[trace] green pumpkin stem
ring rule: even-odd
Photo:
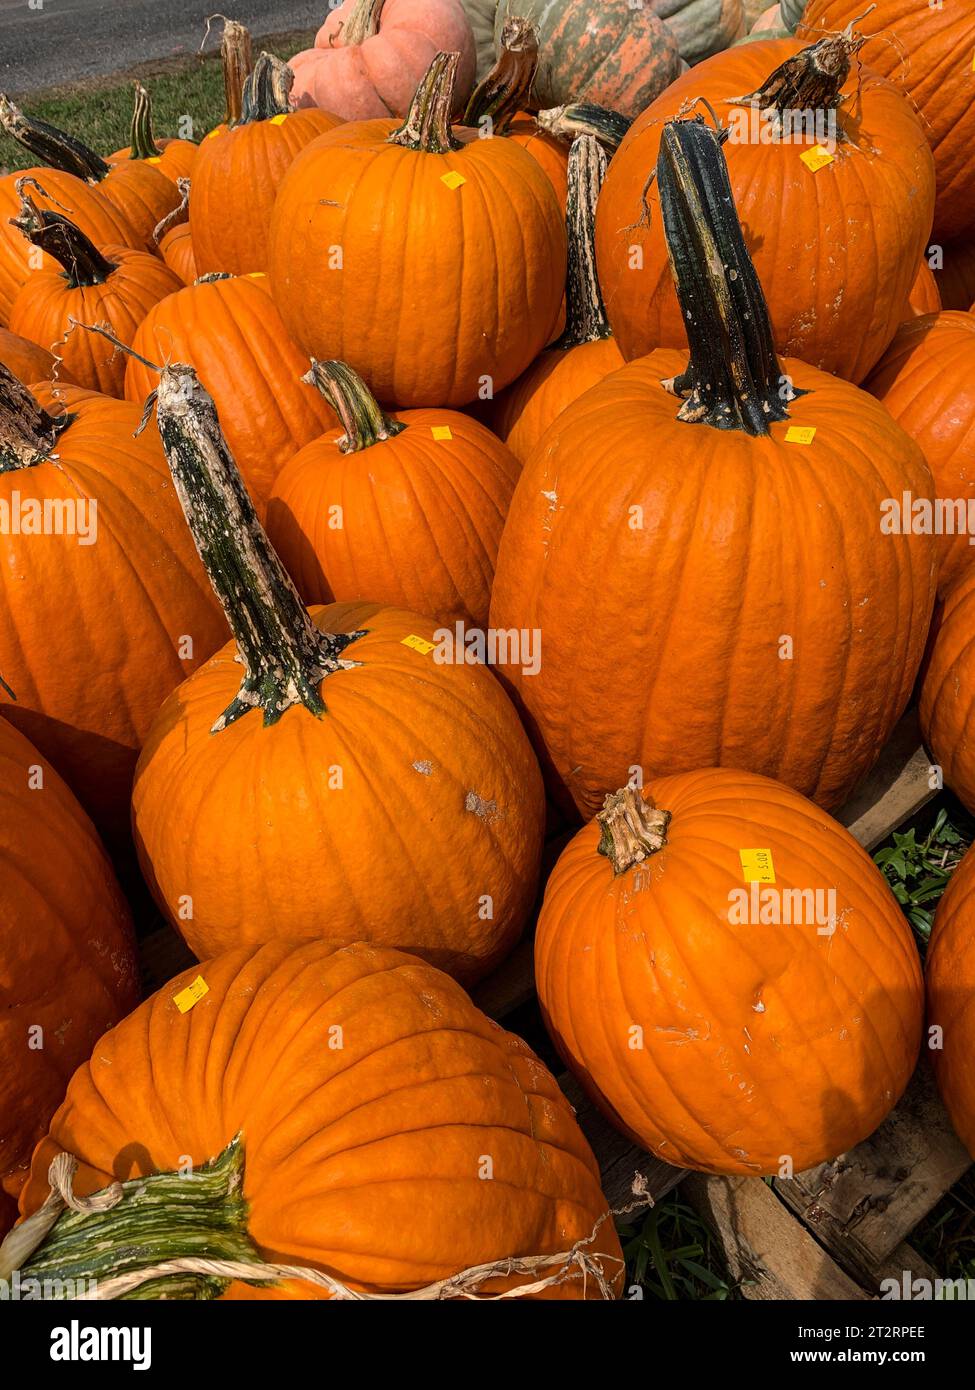
[[[553,346],[559,349],[568,349],[612,336],[597,275],[595,247],[595,222],[597,201],[607,165],[606,155],[592,136],[584,135],[576,138],[570,151],[568,171],[568,192],[566,218],[568,234],[568,263],[566,293],[566,329]]]
[[[10,224],[18,228],[30,243],[58,261],[63,267],[65,278],[72,288],[90,287],[105,283],[119,266],[102,254],[80,228],[66,217],[53,211],[41,209],[24,190],[29,185],[36,187],[45,197],[49,196],[36,180],[24,177],[16,182],[16,190],[21,199],[21,208],[17,217],[10,219]]]
[[[294,73],[288,65],[270,53],[261,52],[243,88],[241,113],[239,125],[268,120],[291,113],[290,93],[294,80]]]
[[[133,114],[130,130],[130,158],[137,160],[159,158],[161,151],[155,142],[152,126],[151,100],[148,92],[141,82],[136,81]]]
[[[388,137],[388,143],[428,153],[441,154],[460,148],[460,143],[453,137],[450,120],[454,101],[454,89],[460,54],[454,53],[438,52],[416,91],[404,124]]]
[[[4,364],[0,362],[0,473],[28,468],[47,460],[55,453],[58,435],[71,423],[72,417],[66,414],[55,418],[43,409],[28,389]]]
[[[380,26],[380,18],[386,0],[356,0],[348,17],[343,24],[339,36],[342,45],[346,47],[360,45],[367,39],[377,34]]]
[[[179,363],[163,368],[156,396],[158,426],[178,496],[206,572],[231,626],[245,673],[238,695],[211,729],[216,734],[253,708],[263,709],[265,726],[275,723],[290,706],[300,704],[317,716],[326,712],[318,687],[325,676],[358,663],[341,657],[343,650],[365,633],[330,634],[316,627],[262,527],[220,428],[216,408],[191,367]]]
[[[502,135],[519,111],[531,110],[531,91],[538,65],[538,33],[530,19],[515,16],[506,18],[501,34],[499,54],[496,63],[474,90],[464,113],[463,125],[477,128],[487,116],[492,122],[493,133]]]
[[[574,103],[547,109],[538,113],[536,121],[539,128],[549,134],[564,141],[571,141],[579,135],[592,135],[610,156],[614,154],[633,123],[630,119],[610,109],[589,103]]]
[[[605,797],[603,810],[594,817],[601,828],[598,852],[610,860],[615,875],[622,873],[662,849],[667,843],[666,833],[671,819],[671,812],[660,809],[639,790],[627,787]]]
[[[0,93],[0,127],[41,163],[90,182],[101,182],[108,174],[111,168],[100,156],[81,141],[47,122],[28,117],[4,95]]]
[[[344,435],[337,443],[343,453],[358,452],[400,434],[407,426],[384,412],[360,376],[342,361],[321,361],[311,358],[311,369],[302,378],[303,382],[316,388],[336,413],[344,430]]]
[[[788,419],[787,403],[801,394],[783,374],[777,357],[766,299],[746,247],[735,205],[722,146],[723,134],[699,117],[664,124],[656,168],[656,178],[672,271],[690,349],[690,361],[684,374],[662,384],[674,394],[686,398],[677,416],[683,421],[742,431],[754,436],[770,434],[771,422]]]

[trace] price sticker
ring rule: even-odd
[[[739,855],[745,883],[774,883],[775,879],[773,863],[770,849],[764,848],[755,849],[740,849]]]
[[[790,426],[787,430],[785,437],[785,442],[806,445],[810,444],[814,439],[816,432],[816,427],[808,426]]]
[[[209,991],[209,987],[201,974],[195,978],[188,986],[173,997],[174,1002],[179,1012],[185,1013],[192,1009]]]
[[[282,125],[287,120],[287,113],[283,114],[279,114],[272,117],[270,123],[276,126]]]
[[[452,171],[441,176],[441,182],[451,190],[455,190],[466,183],[466,179],[458,171]]]
[[[434,440],[441,441],[452,439],[452,433],[449,426],[440,425],[431,427],[431,433]]]
[[[402,639],[402,644],[422,654],[427,654],[434,649],[435,643],[416,635],[412,634]]]
[[[805,165],[814,173],[833,162],[835,156],[821,145],[817,145],[801,153],[800,158]]]

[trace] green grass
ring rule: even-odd
[[[646,1301],[724,1301],[739,1297],[737,1289],[730,1284],[720,1243],[703,1220],[681,1200],[678,1192],[668,1196],[632,1223],[618,1223],[618,1230],[626,1259],[627,1287],[638,1285]]]

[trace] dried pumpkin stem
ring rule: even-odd
[[[360,45],[367,39],[377,34],[380,26],[380,20],[385,0],[357,0],[343,26],[340,35],[342,46]]]
[[[133,114],[130,132],[130,158],[138,160],[158,158],[161,152],[155,142],[152,126],[151,100],[148,92],[141,82],[136,81]]]
[[[338,416],[345,433],[337,444],[343,453],[357,452],[394,437],[407,428],[406,424],[395,420],[384,412],[360,376],[343,362],[312,359],[310,371],[302,377],[302,381],[318,390]]]
[[[0,473],[31,467],[50,458],[55,450],[58,436],[74,418],[66,414],[54,417],[42,408],[32,394],[4,364],[0,362]]]
[[[553,346],[566,349],[612,336],[597,276],[595,246],[595,221],[597,201],[607,165],[606,155],[592,136],[576,137],[569,155],[567,208],[568,258],[565,331]]]
[[[574,103],[547,109],[538,113],[536,120],[539,128],[551,135],[567,142],[572,141],[577,135],[592,135],[610,155],[614,154],[632,124],[630,119],[613,110],[590,103]]]
[[[47,122],[28,117],[4,95],[0,93],[0,127],[43,164],[74,175],[86,181],[99,182],[109,174],[111,168],[100,156],[81,141]]]
[[[664,382],[665,389],[686,399],[677,415],[680,420],[758,435],[769,434],[771,422],[788,419],[787,403],[801,394],[783,374],[776,353],[766,299],[744,241],[733,197],[720,133],[700,117],[670,121],[663,128],[656,169],[656,178],[670,260],[690,349],[689,367],[681,376]]]
[[[617,876],[662,849],[667,843],[666,834],[671,818],[671,812],[659,809],[639,790],[627,787],[605,797],[603,810],[595,816],[601,832],[598,852],[609,859]]]
[[[788,59],[772,72],[760,87],[748,95],[730,99],[732,105],[749,105],[771,114],[779,131],[791,133],[793,124],[803,121],[807,112],[828,112],[836,109],[842,102],[841,91],[849,75],[852,60],[866,41],[866,36],[854,33],[852,25],[842,33],[829,34]]]
[[[261,52],[243,88],[240,125],[269,120],[275,117],[289,114],[291,110],[290,94],[294,79],[294,73],[288,65],[270,53]]]
[[[538,31],[528,18],[510,17],[505,20],[500,39],[500,51],[496,63],[473,91],[463,117],[463,125],[476,127],[488,116],[491,120],[494,133],[503,133],[518,111],[531,110],[531,91],[538,64]]]
[[[316,716],[326,712],[318,687],[325,676],[356,664],[340,654],[364,632],[329,634],[315,626],[261,525],[220,428],[216,408],[191,367],[176,363],[163,369],[156,395],[158,426],[178,496],[208,577],[227,615],[246,674],[236,698],[212,727],[215,734],[255,707],[264,710],[264,725],[274,724],[291,705],[302,704]]]
[[[240,119],[243,86],[253,67],[251,36],[246,26],[219,13],[207,17],[206,28],[200,50],[205,46],[213,21],[218,18],[224,22],[220,50],[225,91],[226,120],[228,125],[233,125]]]
[[[170,229],[189,221],[189,200],[191,185],[190,179],[186,177],[179,177],[176,181],[177,188],[180,195],[180,204],[167,214],[156,226],[153,231],[153,240],[158,245]]]
[[[10,224],[18,228],[30,243],[57,260],[63,268],[68,284],[73,288],[86,288],[105,283],[118,268],[118,264],[105,257],[76,224],[61,214],[40,208],[23,189],[28,180],[18,180],[16,188],[21,200],[19,216],[10,219]]]
[[[458,53],[439,52],[432,61],[415,94],[405,123],[388,137],[388,143],[429,153],[442,154],[460,148],[460,144],[452,135],[450,118],[453,107],[455,81],[460,57]]]

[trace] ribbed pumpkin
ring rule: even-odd
[[[912,319],[901,326],[893,342],[864,385],[921,448],[934,478],[936,495],[949,508],[954,533],[935,536],[940,560],[939,586],[948,586],[961,569],[975,564],[975,551],[969,543],[969,514],[975,524],[975,316],[969,313],[946,312]]]
[[[972,640],[975,629],[975,565],[968,563],[948,588],[939,611],[926,658],[919,708],[924,741],[935,763],[942,768],[944,782],[975,814],[975,655]]]
[[[291,111],[289,97],[293,75],[290,68],[267,53],[261,54],[244,88],[242,121],[230,129],[213,133],[203,141],[193,171],[189,222],[198,273],[225,272],[236,274],[267,270],[267,239],[273,206],[280,183],[298,153],[314,139],[340,124],[340,118],[324,110]]]
[[[933,272],[925,259],[921,264],[908,298],[908,309],[903,318],[920,317],[928,314],[939,313],[942,307],[938,284]]]
[[[199,147],[192,141],[180,138],[165,138],[157,140],[153,135],[151,102],[149,94],[141,82],[136,81],[130,145],[108,156],[108,164],[118,164],[130,160],[143,160],[175,183],[182,177],[188,177],[192,174]]]
[[[972,68],[975,49],[975,9],[964,0],[949,0],[936,6],[911,0],[877,0],[868,20],[871,37],[864,52],[863,61],[899,87],[917,111],[933,152],[937,174],[937,195],[934,224],[939,238],[950,239],[975,230],[975,206],[971,192],[975,179],[975,107],[972,90]],[[856,0],[809,0],[796,33],[801,37],[817,37],[824,31],[841,30],[864,15],[864,7]]]
[[[191,231],[188,223],[180,223],[166,231],[158,244],[160,254],[165,263],[180,280],[182,284],[188,286],[193,284],[199,276]]]
[[[406,411],[387,417],[361,380],[342,363],[314,362],[306,380],[319,389],[335,411],[342,425],[303,448],[277,477],[267,509],[268,535],[307,604],[363,599],[420,612],[440,621],[486,627],[496,555],[505,517],[519,471],[517,460],[490,430],[460,412],[438,409]]]
[[[653,13],[666,22],[676,39],[680,55],[686,62],[692,65],[727,47],[745,32],[744,0],[648,0]]]
[[[22,382],[29,384],[52,379],[55,368],[55,359],[51,353],[34,343],[4,328],[0,328],[0,363]],[[61,368],[58,373],[60,380],[70,382],[70,375]]]
[[[74,327],[72,323],[107,326],[119,341],[128,345],[151,307],[182,287],[181,280],[154,255],[120,246],[96,247],[73,222],[60,213],[43,210],[25,188],[17,224],[27,240],[57,262],[59,269],[36,269],[15,297],[10,313],[10,329],[45,348],[54,348],[67,367],[68,379],[87,389],[122,398],[124,391],[126,362],[112,343]]]
[[[975,1158],[975,896],[975,851],[969,850],[951,877],[937,908],[926,960],[926,976],[929,1028],[940,1028],[940,1046],[932,1046],[929,1053],[941,1095],[957,1134]]]
[[[133,822],[140,859],[157,901],[201,959],[233,945],[279,936],[369,939],[413,950],[464,980],[476,979],[498,962],[520,934],[533,900],[545,817],[540,775],[526,737],[498,682],[482,667],[446,661],[433,641],[434,623],[407,611],[370,604],[334,604],[309,616],[258,521],[222,436],[212,402],[189,367],[177,365],[162,372],[157,399],[159,428],[190,527],[236,638],[162,706],[140,758],[133,797]]]
[[[612,1121],[658,1158],[679,1166],[720,1173],[779,1174],[788,1160],[796,1172],[843,1153],[871,1134],[898,1101],[913,1071],[919,1048],[923,1001],[920,966],[910,929],[877,868],[848,832],[799,794],[769,779],[731,770],[709,769],[655,780],[642,791],[629,788],[607,797],[605,809],[570,842],[549,878],[535,941],[536,984],[548,1030],[581,1084]]]
[[[295,74],[294,98],[300,107],[325,107],[351,122],[406,115],[417,86],[438,51],[445,50],[459,54],[452,112],[461,111],[473,85],[475,65],[474,35],[459,0],[347,0],[330,10],[311,49],[298,53],[290,61]]]
[[[579,136],[571,149],[567,221],[568,243],[567,311],[565,332],[495,401],[492,428],[523,463],[556,416],[589,388],[624,364],[607,322],[596,273],[594,239],[595,209],[607,159],[592,136]]]
[[[114,1238],[102,1241],[99,1215],[86,1217],[85,1277],[97,1277],[103,1289],[114,1273],[205,1250],[209,1258],[260,1259],[320,1270],[359,1290],[405,1292],[506,1257],[558,1256],[597,1231],[587,1280],[577,1264],[569,1279],[531,1297],[598,1299],[600,1271],[609,1295],[622,1282],[621,1251],[600,1189],[598,1167],[557,1084],[524,1042],[484,1017],[451,979],[411,956],[375,946],[277,942],[228,952],[202,967],[208,993],[183,1014],[173,1000],[200,972],[194,969],[172,981],[102,1040],[89,1063],[78,1071],[35,1159],[23,1206],[33,1210],[47,1193],[46,1173],[54,1153],[65,1149],[82,1159],[74,1190],[88,1192],[115,1178],[141,1178],[139,1203],[113,1211]],[[191,1277],[157,1286],[154,1296],[321,1300],[328,1291],[296,1280],[263,1288]],[[72,1222],[69,1215],[22,1271],[22,1279],[55,1267]],[[483,1294],[528,1281],[511,1276],[483,1285]],[[187,1156],[197,1165],[193,1184],[175,1176]],[[202,1167],[223,1152],[222,1192],[216,1183],[221,1171]],[[243,1169],[242,1203],[230,1186]],[[557,1273],[560,1260],[534,1277]]]
[[[624,356],[631,360],[659,346],[681,347],[685,333],[671,281],[657,190],[647,182],[656,161],[662,128],[690,101],[707,100],[732,131],[726,147],[731,183],[751,253],[766,292],[778,351],[855,382],[861,381],[883,352],[896,330],[930,232],[934,190],[933,165],[921,125],[906,100],[889,85],[865,73],[847,76],[860,40],[841,36],[808,49],[790,39],[745,44],[713,57],[677,81],[635,122],[609,167],[597,218],[598,267],[609,319]],[[814,171],[804,163],[818,137],[741,140],[740,125],[769,133],[764,112],[814,109],[830,120],[837,93],[851,94],[860,85],[854,115],[848,102],[834,112],[841,139],[831,163]],[[734,101],[763,89],[754,106]]]
[[[336,418],[319,395],[300,383],[308,362],[291,340],[261,281],[246,277],[218,277],[186,287],[159,304],[144,319],[133,341],[134,350],[151,362],[176,361],[193,366],[216,403],[225,435],[261,515],[276,475],[300,448],[334,425]],[[157,385],[157,375],[134,357],[127,366],[125,389],[127,398],[142,405]]]
[[[509,139],[480,139],[477,131],[448,124],[457,55],[439,54],[422,84],[405,125],[383,120],[345,125],[320,138],[289,170],[279,192],[271,227],[270,276],[273,294],[286,324],[309,356],[347,361],[383,403],[404,408],[429,405],[460,406],[503,388],[521,372],[544,345],[559,311],[565,270],[565,232],[552,186],[534,159]]]
[[[138,749],[161,702],[224,638],[225,629],[177,506],[164,456],[149,431],[134,439],[142,411],[135,406],[74,387],[37,387],[37,401],[0,367],[0,497],[9,522],[0,535],[0,672],[17,697],[14,703],[0,690],[3,713],[51,760],[114,847],[128,835],[130,787]],[[50,521],[41,529],[45,507]]]
[[[539,66],[534,85],[534,99],[543,109],[570,102],[593,102],[634,118],[675,80],[681,70],[677,39],[670,27],[657,17],[650,4],[635,5],[629,0],[602,0],[595,6],[588,0],[541,0],[524,6],[539,34]],[[500,44],[502,28],[515,8],[505,0],[498,6],[495,23],[496,41]]]
[[[72,1073],[86,1058],[102,1033],[137,1004],[137,971],[128,910],[90,821],[52,767],[10,723],[0,718],[0,943],[4,1005],[0,1014],[0,1189],[15,1196],[27,1175],[31,1152],[60,1104]]]
[[[563,411],[527,461],[513,498],[499,552],[491,614],[493,627],[540,629],[544,641],[541,671],[529,679],[506,669],[552,768],[586,816],[640,764],[647,778],[703,766],[735,766],[778,777],[826,806],[841,804],[877,757],[907,702],[922,653],[934,596],[934,537],[884,535],[880,525],[884,500],[908,492],[931,500],[933,484],[918,447],[867,394],[796,359],[776,359],[764,300],[738,224],[719,138],[710,126],[696,119],[666,125],[656,177],[692,353],[661,350],[612,374]]]

